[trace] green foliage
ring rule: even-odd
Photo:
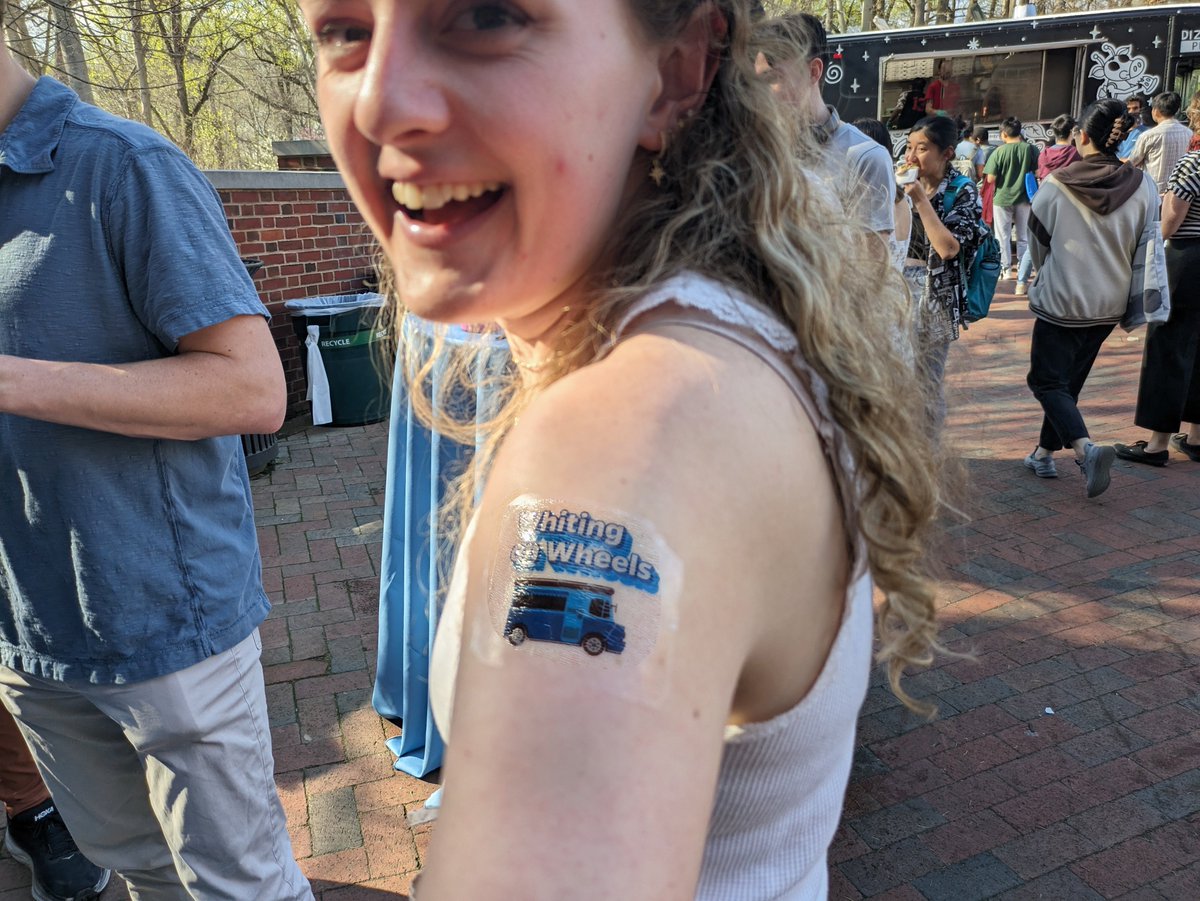
[[[83,93],[90,88],[92,101],[116,114],[147,123],[179,145],[203,168],[275,168],[270,142],[320,134],[320,125],[315,103],[311,44],[291,0],[53,0],[9,0],[8,21],[13,51],[34,74],[53,74]],[[62,50],[75,40],[83,52],[69,59]],[[72,15],[65,21],[63,6]]]

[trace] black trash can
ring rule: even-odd
[[[376,325],[384,299],[379,293],[320,297],[286,302],[296,334],[301,344],[310,399],[313,404],[313,421],[315,425],[358,426],[381,421],[387,417],[390,404],[390,384],[380,366],[380,343],[388,338]]]

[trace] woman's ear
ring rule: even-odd
[[[659,94],[650,108],[641,137],[640,146],[653,152],[661,151],[664,138],[684,119],[703,105],[721,62],[721,50],[728,32],[728,21],[712,0],[699,5],[693,12],[680,34],[665,44],[660,53],[659,69],[661,84]]]

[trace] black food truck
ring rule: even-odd
[[[836,107],[845,121],[872,116],[889,124],[895,149],[900,150],[914,115],[935,100],[948,115],[960,117],[966,125],[996,128],[1008,116],[1022,120],[1026,139],[1040,144],[1053,143],[1046,126],[1061,113],[1079,114],[1092,100],[1156,94],[1169,89],[1179,93],[1185,105],[1200,85],[1200,3],[1052,15],[857,33],[830,36],[823,88],[825,101]]]

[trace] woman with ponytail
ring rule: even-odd
[[[1029,307],[1035,315],[1028,385],[1045,412],[1037,446],[1023,463],[1042,479],[1058,476],[1052,453],[1070,447],[1084,478],[1086,495],[1091,499],[1108,488],[1114,448],[1093,443],[1078,407],[1078,397],[1103,342],[1126,313],[1137,248],[1162,238],[1158,230],[1158,194],[1152,178],[1117,159],[1116,149],[1135,121],[1120,100],[1103,100],[1088,106],[1080,120],[1074,141],[1082,159],[1052,173],[1040,187],[1033,201],[1030,227],[1032,257],[1039,274],[1029,289]]]
[[[319,101],[332,151],[351,193],[392,267],[396,308],[438,323],[496,323],[506,334],[513,363],[462,492],[466,525],[440,622],[430,673],[431,707],[447,741],[446,794],[418,892],[421,901],[445,899],[823,899],[827,893],[826,851],[838,824],[874,645],[898,690],[903,667],[928,662],[937,631],[923,552],[939,502],[914,376],[891,336],[907,324],[903,285],[880,239],[809,175],[822,153],[811,120],[784,102],[755,65],[760,56],[819,70],[820,62],[751,20],[751,0],[510,0],[448,3],[407,0],[299,0],[317,42]],[[440,429],[476,442],[475,425],[445,420],[475,394],[476,366],[431,366],[414,345],[402,361],[417,404],[436,381]]]

